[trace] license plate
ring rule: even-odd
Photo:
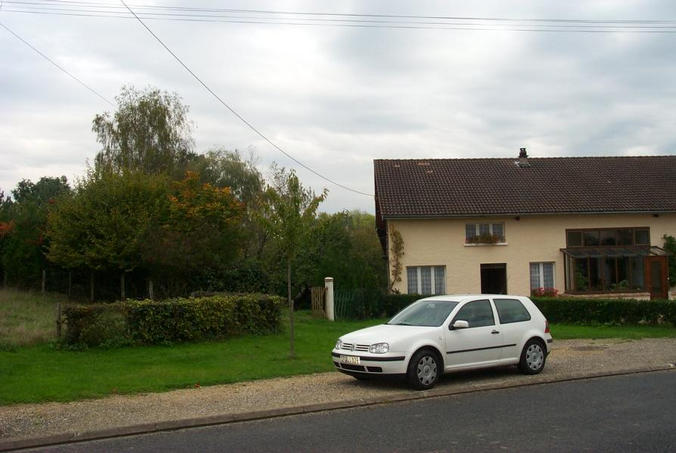
[[[355,365],[359,365],[360,363],[360,357],[354,356],[349,356],[341,355],[340,358],[340,362],[342,363]]]

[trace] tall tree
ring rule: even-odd
[[[170,94],[151,87],[141,92],[132,87],[124,86],[116,99],[118,106],[115,113],[106,112],[95,116],[92,127],[103,149],[96,155],[95,168],[98,172],[107,171],[118,173],[130,171],[139,171],[146,174],[168,174],[178,178],[182,177],[189,161],[196,157],[192,150],[191,124],[187,116],[189,110],[177,94]]]
[[[291,292],[291,277],[292,263],[302,246],[316,218],[316,212],[321,202],[325,200],[328,192],[325,188],[320,195],[316,195],[310,188],[304,188],[293,170],[289,171],[283,168],[273,167],[272,185],[267,189],[261,219],[275,244],[284,257],[286,263],[287,277],[287,297],[289,306],[290,338],[290,356],[295,358],[294,317],[294,302]]]

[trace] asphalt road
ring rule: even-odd
[[[136,452],[297,451],[424,451],[595,451],[676,451],[676,372],[655,372],[464,394],[445,397],[241,423],[50,447],[32,451],[73,452],[100,452],[123,451]]]

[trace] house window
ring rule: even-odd
[[[650,233],[649,228],[614,228],[571,230],[566,230],[566,239],[567,247],[596,247],[600,246],[604,247],[621,246],[650,246]]]
[[[530,263],[530,285],[531,291],[540,288],[554,288],[554,262],[536,262],[534,263]]]
[[[445,266],[409,266],[407,269],[407,290],[408,294],[436,295],[445,293]]]
[[[567,265],[572,272],[572,280],[568,281],[565,289],[577,292],[610,291],[634,291],[644,289],[644,268],[642,256],[601,256],[599,257],[588,257],[582,258],[566,257]]]
[[[505,242],[504,223],[480,223],[478,224],[466,224],[466,235],[465,242],[469,244],[484,243],[500,243]]]

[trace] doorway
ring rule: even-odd
[[[645,282],[646,288],[650,293],[650,299],[668,299],[667,256],[651,256],[645,258]]]
[[[507,294],[506,263],[493,263],[489,264],[480,264],[481,278],[481,294]]]

